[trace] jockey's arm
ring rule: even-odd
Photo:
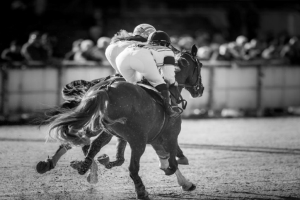
[[[171,84],[175,84],[176,83],[175,76],[175,61],[174,56],[168,56],[164,57],[164,65],[162,66],[162,70],[163,76],[166,82],[171,85]]]

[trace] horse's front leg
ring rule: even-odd
[[[184,191],[191,191],[195,189],[196,187],[195,185],[187,180],[186,179],[181,173],[178,168],[178,164],[175,158],[175,157],[177,154],[177,150],[179,146],[178,147],[177,141],[177,137],[172,137],[168,139],[170,140],[165,140],[164,143],[163,143],[166,149],[166,150],[170,152],[170,156],[169,161],[170,167],[165,170],[165,174],[167,175],[171,175],[175,173],[177,177],[178,184],[181,186]]]
[[[137,199],[141,199],[150,200],[150,199],[143,183],[139,175],[138,174],[140,166],[140,159],[145,150],[146,146],[146,143],[142,143],[142,145],[139,141],[139,144],[133,145],[135,144],[130,144],[132,150],[131,155],[130,164],[129,166],[130,176],[134,183],[135,187],[136,195],[137,195]]]
[[[185,178],[181,173],[179,169],[177,169],[175,173],[176,175],[178,184],[181,186],[182,190],[187,191],[192,191],[196,189],[196,186]]]
[[[165,170],[164,170],[166,175],[171,175],[175,173],[178,167],[178,164],[176,160],[177,150],[178,147],[177,142],[177,137],[172,137],[174,138],[168,138],[168,139],[163,141],[163,146],[166,150],[166,151],[170,153],[169,162],[169,167]]]
[[[164,148],[161,144],[151,143],[153,144],[151,144],[154,149],[155,150],[159,160],[159,168],[164,171],[169,167],[169,161],[170,153],[166,152]]]

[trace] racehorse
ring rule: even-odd
[[[185,179],[178,168],[178,164],[175,158],[177,151],[178,141],[177,141],[181,128],[181,118],[170,118],[166,115],[162,106],[153,100],[149,94],[139,86],[126,82],[114,82],[104,87],[99,87],[97,84],[88,90],[77,107],[73,110],[68,110],[59,115],[50,125],[49,135],[55,129],[55,137],[65,142],[69,142],[76,145],[84,143],[87,137],[83,133],[77,132],[85,127],[95,130],[100,129],[112,135],[122,138],[128,142],[131,148],[131,156],[129,168],[130,176],[134,183],[138,199],[149,199],[148,194],[142,181],[138,174],[140,159],[145,150],[146,144],[151,144],[155,150],[157,147],[165,149],[170,155],[169,160],[169,165],[164,170],[166,175],[171,175],[175,173],[177,175],[178,183],[182,186],[183,190],[189,191],[194,190],[196,186]],[[178,63],[178,71],[176,74],[176,80],[178,83],[180,93],[183,88],[187,89],[193,98],[201,97],[204,89],[201,76],[201,64],[196,57],[197,51],[197,47],[193,45],[191,52],[181,52],[177,59]],[[66,132],[63,127],[69,126],[70,131]],[[88,171],[89,168],[79,169],[80,172]]]
[[[121,81],[125,80],[119,75],[115,75],[111,76],[105,77],[90,81],[80,80],[76,80],[71,82],[64,86],[62,91],[62,95],[65,101],[63,104],[58,107],[50,108],[42,111],[43,114],[38,114],[33,122],[37,124],[43,125],[51,123],[51,119],[53,120],[56,115],[60,114],[60,110],[65,109],[73,109],[78,106],[83,96],[88,90],[92,86],[99,83],[105,84],[109,81],[116,80]],[[36,168],[37,172],[41,174],[45,173],[50,170],[54,169],[58,161],[66,152],[72,148],[72,146],[68,144],[61,144],[53,155],[45,160],[37,163]],[[127,143],[124,139],[118,138],[116,146],[117,150],[116,155],[116,161],[109,161],[109,157],[106,155],[99,156],[98,161],[102,164],[108,169],[110,169],[116,166],[120,166],[125,162],[124,153]],[[94,155],[98,153],[102,147],[106,145],[112,138],[111,134],[104,132],[92,141],[93,151],[89,151],[90,147],[90,144],[85,145],[81,148],[84,154],[85,155],[93,153]],[[177,160],[178,164],[188,165],[188,159],[184,155],[180,147],[178,145],[177,154]],[[87,177],[89,183],[97,183],[97,171],[93,169],[97,166],[94,162],[90,170],[96,173],[89,173]],[[93,137],[99,134],[102,130],[98,130],[94,133],[89,129],[85,129],[86,135]],[[181,103],[180,98],[178,102]],[[164,155],[161,156],[164,158]],[[166,151],[164,154],[166,155]]]

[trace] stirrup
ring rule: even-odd
[[[172,106],[170,107],[174,110],[174,108],[180,110],[178,111],[174,111],[176,112],[180,114],[184,113],[183,112],[183,109],[178,106]]]

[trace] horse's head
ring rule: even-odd
[[[202,96],[204,89],[203,85],[202,84],[201,71],[202,65],[196,56],[197,52],[197,47],[193,44],[191,52],[185,51],[176,53],[176,58],[178,65],[178,67],[176,67],[176,79],[178,83],[179,87],[183,87],[187,90],[188,90],[191,95],[193,98],[200,97]]]

